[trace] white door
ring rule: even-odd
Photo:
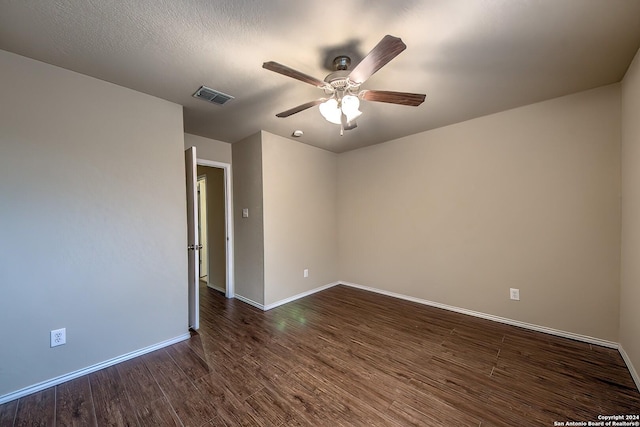
[[[189,327],[195,330],[199,329],[199,264],[198,219],[197,196],[196,147],[191,147],[185,151],[187,203],[188,261],[188,291],[189,313]]]

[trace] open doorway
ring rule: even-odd
[[[231,164],[197,159],[196,147],[189,147],[185,152],[187,206],[188,264],[188,301],[189,327],[195,330],[199,328],[199,299],[201,276],[199,272],[200,268],[200,254],[202,247],[200,243],[199,234],[203,233],[200,227],[200,218],[210,216],[208,211],[215,211],[224,218],[224,228],[219,239],[220,243],[217,247],[215,256],[217,260],[224,260],[223,265],[219,270],[225,272],[217,279],[213,279],[213,271],[215,267],[211,261],[214,248],[211,242],[211,221],[207,221],[207,242],[206,259],[201,260],[206,266],[206,278],[208,286],[223,292],[227,298],[234,298],[234,281],[233,234],[232,200],[231,183]],[[212,197],[210,201],[200,201],[198,195],[198,175],[204,175],[197,172],[199,166],[215,169],[222,175],[222,185],[216,189],[222,193],[222,197]],[[208,194],[213,180],[207,177],[205,188],[200,187],[202,194]],[[199,207],[200,203],[206,204],[206,213],[202,212]],[[217,200],[217,209],[212,206],[213,200]]]
[[[200,233],[204,234],[204,239],[200,240],[203,245],[201,253],[203,271],[200,275],[208,287],[224,293],[227,298],[234,298],[233,253],[233,232],[231,182],[231,165],[227,163],[197,159],[196,163],[198,183],[203,184],[200,197],[203,209],[199,209],[200,216],[204,217],[199,223]]]
[[[199,251],[200,258],[200,281],[210,288],[226,294],[227,270],[226,250],[227,244],[224,173],[224,169],[197,164],[197,171],[198,178],[199,224],[198,228],[199,236],[199,241],[203,248]]]

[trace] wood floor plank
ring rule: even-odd
[[[91,390],[88,377],[84,376],[59,385],[56,387],[56,424],[63,426],[75,426],[79,427],[96,426],[97,423]]]
[[[201,335],[196,332],[197,331],[190,330],[191,338],[183,342],[187,343],[196,354],[199,357],[203,360],[207,361],[202,341]]]
[[[306,369],[298,369],[290,375],[294,383],[306,384],[306,388],[313,391],[317,401],[322,408],[321,413],[324,419],[332,419],[344,425],[388,425],[392,421],[386,414],[390,405],[386,403],[391,395],[388,384],[375,383],[364,381],[339,382],[330,376],[317,377],[317,372],[312,372]]]
[[[481,421],[465,414],[436,399],[427,403],[422,402],[412,405],[399,402],[393,402],[389,409],[389,414],[394,421],[403,426],[417,426],[438,427],[450,425],[461,426],[481,426]]]
[[[18,399],[17,399],[1,405],[0,406],[0,427],[12,427],[15,419],[18,405]]]
[[[470,369],[488,376],[490,375],[498,360],[500,347],[460,337],[451,336],[450,338],[444,340],[441,346],[442,350],[438,356],[448,361]]]
[[[418,391],[428,396],[432,396],[454,408],[474,418],[480,419],[483,423],[490,422],[496,425],[519,425],[519,420],[502,406],[493,405],[488,401],[494,388],[492,378],[482,373],[478,373],[471,369],[450,362],[444,358],[435,357],[430,362],[429,369],[420,374],[416,374],[410,382]],[[517,400],[521,397],[514,393],[513,399]]]
[[[177,415],[184,426],[200,426],[208,422],[216,416],[216,412],[212,405],[207,401],[189,378],[180,368],[169,354],[164,349],[145,355],[144,361],[161,388],[169,403]]]
[[[224,366],[219,367],[216,371],[212,371],[209,376],[209,380],[214,380],[222,385],[226,385],[234,394],[237,398],[243,401],[256,392],[262,389],[268,381],[260,376],[260,369],[253,365],[249,361],[243,358],[237,361],[230,361]]]
[[[99,426],[137,426],[137,417],[122,379],[116,366],[112,366],[89,374],[89,378],[97,422]]]
[[[193,381],[194,381],[206,375],[211,371],[206,360],[200,357],[192,348],[186,340],[182,342],[166,348],[167,351],[184,373]]]
[[[160,398],[140,406],[136,409],[140,427],[174,426],[183,426],[179,418],[165,397]]]
[[[292,355],[288,358],[281,356],[282,352],[278,343],[274,342],[267,346],[256,350],[243,357],[242,361],[242,365],[246,367],[264,381],[268,381],[279,376],[286,375],[296,364],[294,360],[296,355]]]
[[[151,401],[156,401],[164,396],[155,379],[144,362],[144,358],[135,358],[119,364],[116,367],[123,385],[127,392],[131,402],[135,409],[142,407]]]
[[[381,373],[374,372],[368,373],[361,371],[350,373],[345,376],[346,371],[340,371],[335,368],[319,365],[319,367],[298,369],[293,374],[296,381],[305,384],[317,394],[319,402],[329,400],[328,406],[334,407],[331,413],[332,419],[345,421],[347,425],[360,422],[358,420],[370,420],[369,425],[386,425],[381,423],[382,414],[386,412],[396,394],[395,387],[403,380],[397,380]]]
[[[297,414],[287,400],[283,397],[279,391],[269,387],[264,388],[248,397],[245,404],[250,410],[252,417],[263,426],[272,425],[278,426],[292,421],[297,418]]]
[[[342,402],[334,400],[312,382],[308,382],[302,381],[293,374],[295,373],[293,373],[280,377],[274,379],[271,388],[282,400],[286,401],[293,412],[290,413],[290,420],[285,421],[285,425],[291,420],[296,420],[295,423],[306,425],[321,425],[329,420],[335,423],[345,419],[348,414],[348,409]]]
[[[54,425],[55,419],[55,386],[19,399],[17,411],[14,423],[16,427],[28,426],[33,427],[42,427]]]
[[[207,397],[207,401],[216,409],[217,418],[224,426],[251,425],[260,425],[249,412],[249,408],[246,407],[243,400],[238,399],[236,392],[230,390],[230,388],[214,374],[210,374],[197,380],[195,384],[202,394]]]

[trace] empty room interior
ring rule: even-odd
[[[29,425],[588,425],[640,426],[640,0],[522,0],[278,1],[123,1],[0,1],[0,426]]]

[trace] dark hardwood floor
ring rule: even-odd
[[[362,426],[553,426],[555,422],[598,421],[598,415],[632,415],[640,413],[640,394],[617,351],[432,308],[347,287],[338,286],[264,313],[237,300],[228,300],[215,291],[201,287],[201,329],[191,339],[0,406],[0,426]]]

